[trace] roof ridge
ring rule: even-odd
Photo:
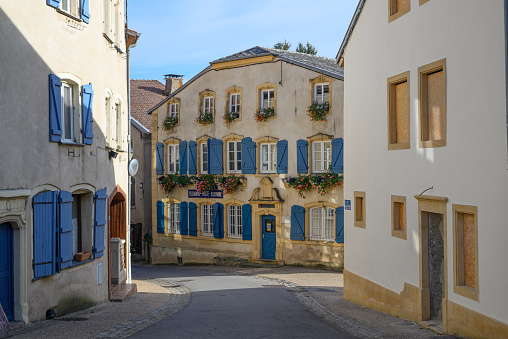
[[[331,58],[318,55],[316,55],[305,53],[294,51],[277,49],[273,48],[265,47],[259,47],[261,48],[270,51],[268,52],[283,53],[289,53],[307,56],[321,58],[326,59],[331,61],[336,60],[335,58]]]

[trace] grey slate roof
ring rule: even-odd
[[[326,75],[342,80],[344,79],[344,72],[343,68],[338,66],[335,59],[302,53],[281,50],[258,46],[212,61],[209,66],[193,77],[177,90],[171,94],[148,111],[149,114],[160,107],[170,99],[212,68],[213,64],[224,62],[244,59],[269,55],[272,55],[286,62]]]

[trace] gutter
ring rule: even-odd
[[[132,125],[136,128],[142,132],[146,134],[151,134],[151,131],[149,130],[138,121],[134,118],[131,115],[130,120]]]

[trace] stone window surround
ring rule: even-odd
[[[410,94],[409,81],[410,72],[407,71],[391,77],[387,79],[387,99],[388,129],[388,150],[410,149],[410,100],[408,100],[407,111],[407,115],[408,127],[407,125],[408,133],[408,142],[401,142],[393,141],[393,136],[396,132],[397,125],[395,108],[396,110],[395,99],[395,86],[396,86],[402,83],[407,82],[408,86],[408,99]]]
[[[315,88],[314,90],[315,84],[328,83],[329,91],[329,109],[328,114],[332,112],[332,79],[333,78],[322,75],[320,75],[315,78],[309,80],[309,106],[311,105],[314,99]]]
[[[225,91],[225,112],[230,112],[230,100],[231,94],[239,94],[239,103],[240,107],[238,112],[234,112],[239,114],[239,118],[237,118],[233,121],[241,121],[242,119],[242,91],[243,91],[242,87],[236,86],[235,85],[230,87]]]
[[[391,230],[392,236],[405,240],[407,240],[407,228],[406,205],[406,197],[404,196],[391,195]],[[398,206],[402,209],[402,214],[398,214],[399,220],[398,222],[400,229],[396,229],[396,219],[397,215],[395,213],[396,204],[402,204]]]

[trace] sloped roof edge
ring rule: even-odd
[[[133,117],[131,116],[130,120],[134,127],[141,131],[142,132],[147,134],[151,134],[151,131],[150,131],[145,127],[138,121]]]
[[[345,49],[356,24],[366,1],[367,0],[360,0],[354,14],[347,31],[342,42],[342,43],[336,56],[337,64],[340,60],[340,59],[343,55]]]

